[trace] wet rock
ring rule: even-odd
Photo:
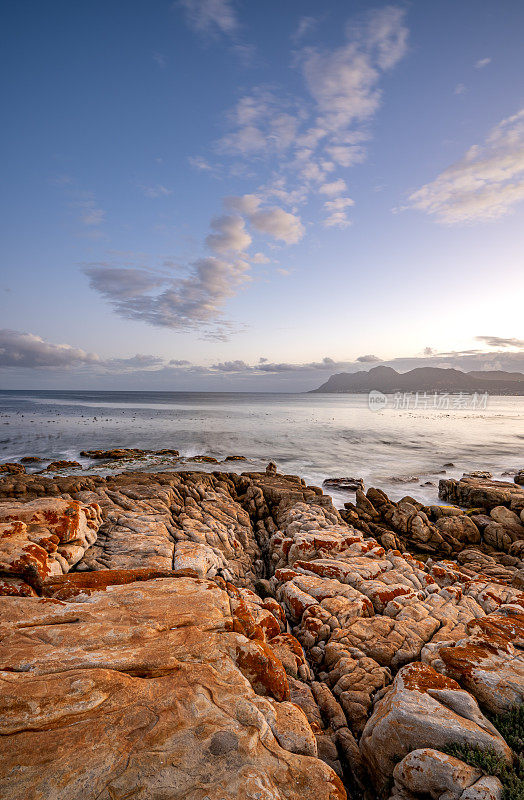
[[[122,460],[131,459],[143,456],[146,451],[134,448],[113,448],[106,450],[84,450],[80,452],[80,455],[87,458],[99,460]]]
[[[514,482],[520,486],[524,486],[524,470],[519,470],[514,476]]]
[[[464,476],[460,480],[452,479],[440,479],[439,484],[439,497],[468,508],[485,508],[489,510],[497,506],[505,506],[518,513],[524,508],[524,489],[513,483]]]
[[[275,463],[273,462],[269,462],[265,469],[266,475],[272,476],[277,474],[277,468]]]
[[[343,477],[341,478],[328,478],[324,480],[322,485],[324,488],[348,491],[355,491],[358,489],[363,490],[364,486],[363,478],[357,478]]]
[[[34,464],[42,462],[44,459],[41,458],[36,456],[26,456],[22,458],[21,457],[20,462],[24,464]]]
[[[26,472],[25,465],[12,462],[7,462],[0,465],[0,473],[11,474],[13,475],[18,474],[22,474]]]
[[[82,466],[79,462],[71,460],[58,460],[50,463],[46,466],[45,471],[60,470],[82,469]]]
[[[225,457],[224,462],[245,461],[249,460],[244,456],[240,455],[230,455]]]
[[[210,456],[204,455],[198,455],[187,458],[188,462],[204,463],[219,463],[218,459]]]

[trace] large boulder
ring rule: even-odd
[[[500,506],[505,506],[518,513],[524,508],[524,488],[514,483],[500,481],[465,475],[460,479],[440,479],[439,484],[439,494],[440,498],[468,508],[483,508],[490,509]]]
[[[395,785],[390,800],[414,798],[432,798],[432,800],[502,800],[502,786],[499,780],[492,776],[483,776],[481,771],[457,759],[431,748],[412,750],[395,768],[393,774]]]
[[[473,697],[465,691],[453,680],[438,673],[430,666],[415,661],[400,670],[391,686],[385,689],[364,729],[360,743],[361,751],[377,790],[382,791],[392,776],[396,764],[413,750],[423,748],[435,748],[441,751],[446,745],[459,744],[479,747],[484,750],[492,750],[508,762],[512,759],[511,750],[494,727],[482,713]]]

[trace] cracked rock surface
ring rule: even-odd
[[[216,471],[55,478],[6,472],[0,480],[0,722],[3,746],[0,756],[0,797],[4,800],[155,800],[294,799],[473,800],[502,798],[500,781],[443,752],[448,745],[469,744],[511,761],[512,751],[486,715],[504,712],[524,701],[524,488],[473,477],[441,482],[441,496],[462,506],[424,506],[409,496],[395,504],[379,489],[357,490],[355,500],[337,512],[328,496],[294,476]]]

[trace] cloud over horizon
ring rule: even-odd
[[[69,374],[80,375],[94,387],[99,383],[107,385],[107,379],[124,380],[127,388],[133,388],[133,380],[139,386],[162,389],[171,388],[175,379],[187,389],[202,387],[212,391],[212,386],[227,387],[231,390],[240,388],[300,391],[314,387],[326,379],[326,375],[370,369],[379,364],[404,372],[420,367],[452,368],[467,371],[503,370],[511,372],[524,372],[524,341],[502,337],[475,337],[480,340],[486,339],[489,346],[499,343],[503,349],[487,351],[473,349],[438,352],[426,347],[421,355],[394,358],[383,360],[374,355],[364,355],[351,360],[337,360],[327,356],[318,361],[295,362],[273,361],[264,357],[253,364],[239,358],[204,364],[196,364],[185,358],[168,359],[149,354],[137,354],[133,356],[104,358],[99,355],[65,344],[50,343],[35,334],[4,329],[0,331],[0,368],[5,376],[23,375],[34,383],[30,376],[37,376],[45,382],[44,375],[60,377]]]
[[[8,329],[0,329],[0,367],[36,368],[45,367],[69,367],[81,364],[97,364],[100,360],[99,356],[67,344],[53,344],[34,334]]]

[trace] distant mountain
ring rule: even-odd
[[[518,382],[524,380],[524,374],[517,372],[507,372],[500,370],[495,371],[471,371],[466,374],[482,380],[493,380],[514,381]]]
[[[499,371],[474,371],[466,373],[459,370],[427,367],[417,368],[405,373],[399,373],[391,367],[379,366],[366,371],[359,371],[355,373],[341,373],[333,375],[321,386],[312,392],[333,393],[367,393],[374,389],[385,394],[412,392],[443,393],[486,393],[494,395],[524,395],[524,374]]]

